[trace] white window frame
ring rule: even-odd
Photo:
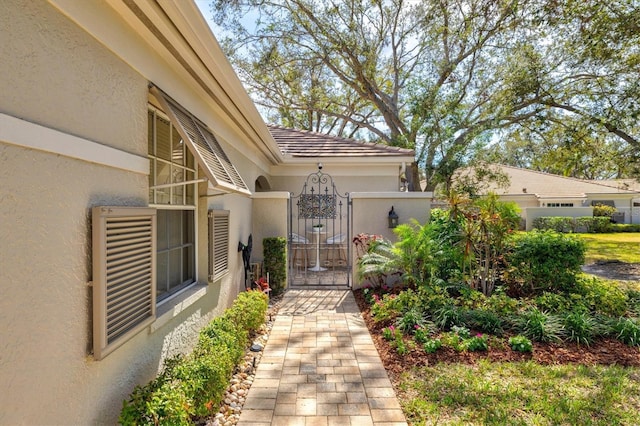
[[[193,282],[178,288],[163,297],[156,305],[160,306],[198,283],[198,219],[197,215],[198,207],[198,194],[197,183],[203,181],[198,179],[186,180],[182,182],[156,185],[156,180],[157,168],[153,162],[161,161],[167,163],[167,160],[157,158],[157,147],[155,137],[154,140],[154,153],[148,153],[148,157],[150,162],[150,174],[154,174],[149,178],[154,185],[150,186],[150,206],[158,210],[170,210],[193,211],[194,219],[194,248],[193,252],[194,260],[194,271]],[[157,194],[155,190],[159,187],[170,189],[169,197],[169,201],[173,202],[173,188],[179,186],[184,186],[182,200],[183,204],[159,204],[151,201],[157,201]],[[193,172],[193,176],[197,178],[198,172],[198,162],[187,144],[184,144],[184,151],[185,155],[192,155],[193,159],[193,169],[189,168],[185,159],[182,169]],[[170,128],[177,130],[175,125],[168,115],[158,108],[149,103],[148,110],[153,112],[156,116],[169,122],[171,126]],[[187,200],[187,185],[193,185],[193,204],[186,204]],[[154,135],[156,135],[156,121],[154,115]],[[157,278],[154,284],[157,289]]]

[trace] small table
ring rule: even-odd
[[[319,229],[314,228],[311,234],[313,239],[315,239],[316,247],[316,262],[313,268],[310,268],[309,271],[318,272],[327,270],[320,266],[320,240],[326,236],[326,232],[324,232]]]

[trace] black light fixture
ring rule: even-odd
[[[398,226],[398,222],[399,218],[395,211],[393,205],[392,207],[388,214],[388,227],[390,228],[394,228]]]

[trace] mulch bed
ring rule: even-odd
[[[478,360],[485,359],[498,362],[509,362],[533,360],[538,363],[546,365],[564,364],[601,365],[615,365],[640,367],[640,348],[628,346],[614,339],[607,339],[599,340],[588,346],[568,343],[560,345],[552,344],[534,343],[533,353],[525,354],[511,350],[506,343],[504,348],[490,347],[488,351],[480,352],[457,352],[452,348],[444,346],[432,354],[428,354],[418,345],[406,355],[399,355],[382,336],[381,330],[390,324],[375,323],[361,290],[354,290],[354,295],[359,307],[386,369],[390,374],[392,381],[402,372],[413,366],[426,366],[441,363],[456,363],[475,364]]]

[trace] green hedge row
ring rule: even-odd
[[[118,421],[124,425],[191,425],[193,418],[206,416],[218,409],[235,368],[241,359],[247,346],[250,332],[257,330],[264,322],[268,304],[267,296],[259,291],[247,291],[239,294],[233,305],[221,316],[213,320],[200,331],[198,343],[191,354],[179,355],[165,361],[163,372],[145,386],[137,386],[132,393],[129,400],[125,401]]]
[[[585,232],[594,233],[615,232],[609,217],[580,217],[576,218],[570,217],[540,217],[533,220],[533,228],[540,230],[552,230],[558,232],[564,233]]]

